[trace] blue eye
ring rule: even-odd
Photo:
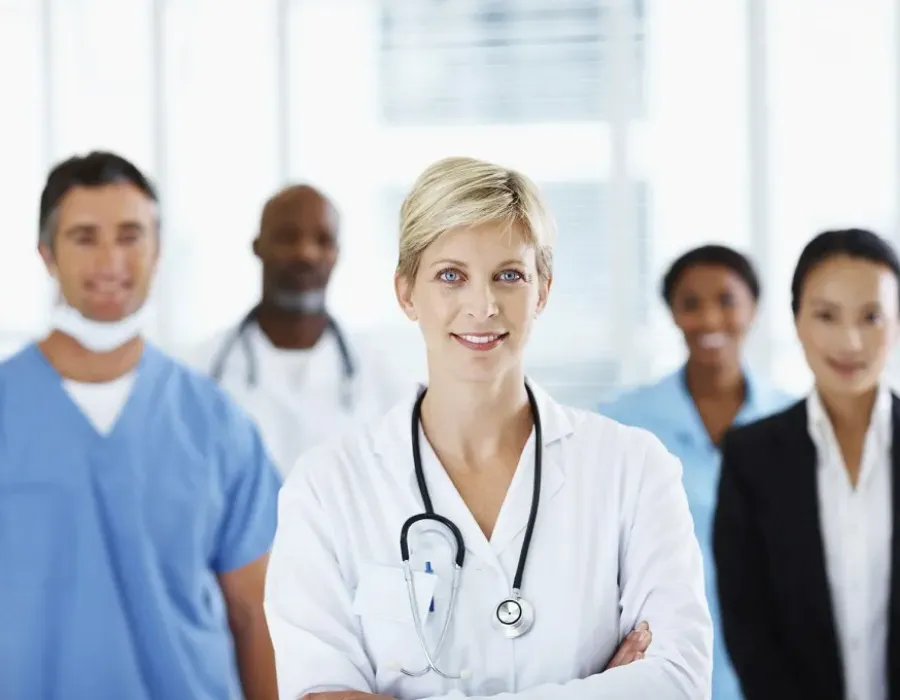
[[[515,282],[520,280],[523,278],[522,274],[517,271],[513,270],[507,270],[502,272],[500,276],[502,281],[507,282]]]
[[[440,280],[452,283],[460,281],[460,276],[458,272],[454,270],[450,269],[446,269],[441,271],[438,276]]]

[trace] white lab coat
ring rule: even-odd
[[[436,513],[448,517],[462,530],[467,555],[452,628],[437,664],[450,674],[468,668],[470,678],[451,682],[433,674],[411,679],[395,671],[397,662],[414,671],[424,667],[424,658],[408,611],[407,592],[400,569],[399,533],[406,518],[423,510],[411,456],[410,419],[414,393],[372,424],[312,450],[302,456],[280,494],[279,523],[267,576],[266,611],[275,649],[281,700],[295,700],[308,692],[350,689],[384,694],[398,700],[480,698],[539,700],[588,700],[595,699],[699,700],[709,698],[712,663],[712,625],[705,595],[701,558],[681,480],[681,465],[652,434],[598,415],[562,406],[534,386],[543,425],[543,473],[540,507],[521,590],[536,610],[534,629],[514,642],[490,626],[494,608],[509,595],[530,509],[533,483],[534,435],[529,439],[490,540],[486,539],[420,430],[424,473]],[[429,591],[422,600],[426,636],[433,649],[446,614],[450,549],[424,540],[424,555],[410,558],[416,572],[423,572],[422,556],[434,562],[435,612],[427,613]],[[644,660],[603,672],[624,636],[645,619],[652,629],[653,641]],[[416,573],[417,588],[429,574]]]
[[[345,335],[356,370],[351,411],[346,411],[341,400],[343,369],[338,344],[333,334],[328,330],[309,353],[302,386],[298,387],[287,378],[279,375],[278,368],[265,360],[272,347],[255,323],[246,330],[256,360],[257,382],[252,388],[247,382],[248,360],[244,343],[240,341],[233,344],[225,362],[220,384],[254,420],[273,459],[283,476],[287,475],[301,453],[318,443],[370,418],[384,413],[415,384],[414,378],[405,378],[377,349],[357,338]],[[234,335],[235,329],[231,328],[199,345],[179,353],[183,361],[209,375],[222,347]]]

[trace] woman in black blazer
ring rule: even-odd
[[[900,697],[900,569],[900,511],[900,402],[889,390],[882,374],[900,327],[900,261],[891,246],[871,232],[857,229],[825,232],[809,243],[801,255],[792,281],[792,304],[797,331],[816,385],[808,397],[779,414],[729,432],[724,441],[713,542],[725,643],[747,700],[882,700]]]

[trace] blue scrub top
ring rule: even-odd
[[[714,623],[714,663],[712,700],[737,700],[743,696],[726,652],[719,619],[712,548],[712,527],[719,477],[720,453],[708,434],[686,385],[684,367],[655,383],[632,390],[610,403],[600,405],[597,411],[619,422],[647,429],[658,437],[670,451],[681,460],[683,467],[683,482],[703,555],[707,594]],[[763,382],[746,369],[747,397],[735,419],[736,425],[752,422],[787,407],[795,398]]]
[[[12,700],[229,700],[242,697],[229,627],[216,574],[240,568],[268,552],[274,536],[279,478],[251,421],[208,379],[186,369],[148,344],[140,361],[133,390],[110,434],[101,435],[68,395],[58,374],[33,344],[0,365],[0,696]]]

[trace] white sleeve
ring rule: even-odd
[[[348,586],[341,572],[332,537],[330,516],[315,493],[313,485],[302,475],[302,465],[297,465],[282,489],[279,498],[278,525],[267,573],[265,607],[275,654],[280,700],[296,700],[309,693],[346,690],[372,692],[374,672],[361,643],[357,622],[352,612],[352,601]]]
[[[626,469],[635,468],[634,476],[639,479],[634,497],[625,505],[620,566],[620,604],[623,629],[631,629],[641,621],[649,622],[653,640],[644,660],[560,685],[547,684],[516,693],[492,695],[489,700],[614,700],[626,698],[661,700],[709,700],[711,692],[712,656],[712,624],[704,589],[702,559],[681,479],[681,464],[656,438],[642,430],[630,429],[629,446],[639,449],[646,444],[644,463],[625,464]],[[488,700],[454,692],[425,700]]]

